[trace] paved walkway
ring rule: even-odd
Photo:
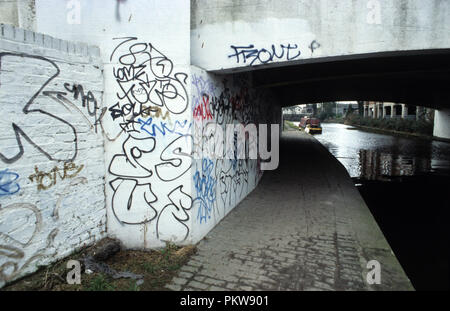
[[[280,150],[281,159],[279,170],[266,172],[258,187],[217,225],[198,246],[198,251],[167,287],[174,290],[409,290],[413,288],[360,195],[354,186],[345,169],[318,141],[306,134],[296,131],[283,132]],[[377,259],[381,264],[381,285],[367,285],[367,261]]]

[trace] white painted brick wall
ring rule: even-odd
[[[97,119],[101,114],[103,91],[103,72],[99,48],[80,43],[70,42],[6,25],[0,25],[0,103],[1,107],[0,130],[0,288],[6,283],[36,270],[38,266],[48,264],[71,253],[84,245],[91,244],[106,235],[106,217],[104,183],[105,167],[102,131],[99,125],[95,131],[95,117],[90,115],[87,107],[83,107],[81,93],[77,99],[65,89],[64,83],[82,85],[85,94],[91,91],[98,103]],[[36,168],[42,173],[45,189],[39,189],[35,176]],[[24,149],[21,153],[14,129],[19,136]],[[61,98],[43,92],[64,92]],[[83,167],[77,174],[75,169],[66,163],[73,162],[76,168]],[[24,108],[38,92],[36,97],[29,106],[27,114]],[[56,184],[48,187],[56,175]],[[66,164],[67,176],[63,171]],[[51,172],[56,167],[59,172]],[[90,112],[94,111],[92,102]]]

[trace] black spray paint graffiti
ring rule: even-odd
[[[313,54],[315,50],[321,47],[320,43],[319,43],[315,40],[313,40],[309,46],[310,51],[311,49],[311,54]]]
[[[97,134],[97,128],[106,112],[107,108],[106,107],[102,108],[100,114],[98,115],[99,108],[98,103],[93,93],[89,91],[85,94],[83,86],[79,84],[75,84],[65,83],[64,87],[68,92],[73,93],[73,100],[78,100],[79,96],[82,102],[82,107],[87,109],[89,116],[94,117],[94,121],[93,126],[95,127],[95,131]],[[58,99],[65,99],[63,96],[67,94],[60,91]]]
[[[9,157],[0,151],[0,159],[6,163],[13,163],[19,160],[24,154],[24,148],[22,142],[22,138],[36,148],[50,160],[61,161],[73,161],[77,155],[77,134],[75,128],[67,121],[55,115],[41,107],[41,103],[36,100],[41,93],[46,96],[43,91],[49,84],[54,79],[59,75],[60,69],[54,62],[43,57],[23,54],[9,53],[0,53],[0,92],[2,101],[6,102],[13,97],[18,88],[13,84],[14,80],[13,76],[18,74],[14,71],[4,67],[11,63],[21,63],[29,59],[43,67],[48,68],[50,73],[46,76],[42,75],[34,78],[41,81],[37,87],[33,86],[21,89],[21,93],[25,95],[28,101],[23,104],[22,111],[23,115],[19,113],[10,114],[12,119],[5,120],[11,123],[11,127],[14,134],[9,136],[15,137],[18,151]],[[51,126],[41,127],[40,132],[30,131],[29,124],[33,124],[35,118],[39,119],[41,123],[45,124],[58,126],[64,132],[72,137],[65,140],[65,145],[69,148],[63,152],[59,150],[52,150],[50,144],[40,144],[35,142],[43,135],[47,134],[53,137],[53,130]],[[20,107],[20,103],[13,104]],[[59,156],[61,154],[66,156]]]
[[[192,78],[192,83],[195,87],[196,92],[192,95],[194,108],[200,101],[206,106],[206,110],[211,114],[213,122],[219,125],[232,124],[235,120],[245,125],[254,121],[257,117],[255,107],[249,104],[254,98],[250,98],[250,93],[247,86],[244,84],[241,85],[239,91],[235,93],[231,92],[227,85],[227,80],[223,81],[222,91],[217,97],[212,90],[216,88],[205,81],[202,78],[195,75]],[[206,118],[195,118],[196,121],[202,120],[206,120]],[[199,122],[194,122],[194,126],[199,124]],[[195,131],[195,133],[201,133],[201,129],[200,131]],[[203,101],[206,97],[207,101]]]
[[[236,63],[247,63],[247,61],[250,61],[249,65],[251,66],[257,64],[265,64],[271,62],[275,60],[283,60],[289,61],[294,60],[301,56],[302,53],[299,49],[299,45],[290,43],[286,45],[280,43],[279,47],[272,44],[271,49],[260,48],[262,49],[255,48],[254,44],[250,44],[246,46],[237,46],[231,45],[230,48],[234,50],[234,54],[228,55],[228,58],[235,58]],[[321,45],[314,39],[309,46],[311,53],[314,53],[314,50],[318,49]]]
[[[183,186],[180,186],[170,192],[168,196],[171,203],[165,206],[158,217],[157,222],[157,238],[160,239],[164,236],[168,236],[173,235],[175,231],[181,238],[181,240],[185,240],[188,236],[190,229],[186,223],[188,222],[190,218],[188,212],[192,208],[193,202],[191,196],[184,192],[183,191]],[[173,222],[175,218],[176,222]]]
[[[155,147],[156,141],[153,137],[138,139],[133,139],[130,135],[123,144],[123,154],[114,155],[109,167],[109,173],[118,177],[109,183],[114,191],[112,202],[112,209],[115,216],[120,222],[127,224],[141,224],[149,222],[156,218],[157,211],[150,204],[156,202],[157,198],[153,192],[146,178],[153,176],[152,165],[152,152]]]
[[[73,100],[81,99],[81,106],[87,109],[88,115],[95,118],[92,123],[78,107],[78,106],[67,98],[68,92],[45,90],[55,78],[59,76],[60,70],[55,62],[40,56],[12,53],[0,53],[0,80],[1,100],[12,105],[11,98],[14,98],[17,87],[14,83],[14,76],[18,76],[16,67],[9,71],[8,66],[15,66],[20,63],[29,62],[47,69],[48,74],[32,78],[41,81],[21,90],[28,102],[24,103],[22,110],[23,115],[16,113],[12,114],[11,118],[6,118],[5,122],[12,121],[11,127],[15,135],[18,150],[15,155],[7,156],[0,151],[0,159],[6,163],[13,163],[20,159],[24,153],[22,138],[36,148],[50,160],[59,161],[72,161],[76,158],[78,150],[78,141],[76,129],[70,122],[52,113],[48,107],[49,99],[59,104],[69,110],[71,108],[79,113],[86,121],[91,128],[95,128],[95,132],[107,110],[106,108],[100,109],[97,100],[91,91],[85,93],[81,84],[64,83],[65,90],[73,94]],[[71,139],[64,139],[64,152],[51,150],[51,144],[43,144],[38,142],[42,136],[55,137],[54,133],[55,125],[58,129],[58,133],[72,135]],[[48,126],[39,127],[39,131],[30,131],[30,124],[34,124],[33,119],[40,123]],[[14,102],[14,107],[19,103]],[[63,154],[67,156],[58,156]]]
[[[188,171],[191,167],[192,153],[191,148],[193,141],[192,135],[184,135],[177,138],[170,143],[162,152],[160,156],[161,162],[155,166],[156,173],[160,180],[167,182],[176,180]]]
[[[112,209],[115,216],[121,223],[130,224],[142,224],[150,222],[157,217],[157,211],[151,204],[158,201],[158,197],[152,190],[150,179],[155,181],[164,182],[176,180],[187,172],[188,172],[191,166],[191,152],[192,136],[188,135],[178,137],[163,150],[158,161],[153,153],[156,143],[156,139],[152,137],[137,139],[129,136],[122,146],[123,150],[123,154],[118,154],[113,157],[109,167],[109,173],[118,177],[109,183],[114,191],[112,202]]]
[[[156,202],[157,198],[152,191],[150,183],[145,179],[153,175],[152,164],[152,151],[155,149],[156,139],[151,137],[138,139],[129,136],[122,145],[123,154],[118,154],[113,157],[109,167],[109,173],[118,177],[109,183],[115,192],[112,201],[113,213],[120,222],[127,224],[141,224],[149,222],[156,218],[156,211],[150,204]],[[124,203],[127,205],[123,208]]]
[[[248,161],[242,160],[229,160],[221,159],[216,162],[215,174],[217,182],[217,186],[224,208],[231,207],[235,205],[238,198],[242,198],[244,194],[244,190],[248,191],[248,178],[249,174]]]
[[[78,84],[73,84],[72,88],[70,83],[65,83],[64,88],[73,94],[73,100],[78,100],[79,95],[82,103],[82,108],[87,108],[88,115],[95,118],[93,122],[86,117],[83,112],[78,106],[78,105],[71,101],[65,96],[69,95],[65,92],[59,91],[43,91],[42,94],[50,98],[68,109],[72,108],[80,114],[85,120],[88,125],[91,129],[95,129],[95,133],[99,132],[98,131],[98,124],[103,130],[102,120],[107,111],[105,107],[101,109],[98,107],[98,103],[92,92],[90,91],[85,95],[83,90],[83,86]],[[101,110],[98,116],[98,110]],[[92,102],[93,108],[91,105]]]
[[[115,65],[112,71],[118,90],[116,94],[117,102],[109,110],[113,122],[119,121],[118,126],[129,135],[122,145],[122,153],[114,155],[109,166],[109,173],[116,178],[110,182],[113,193],[111,205],[113,214],[120,223],[130,225],[150,224],[154,221],[157,239],[172,238],[176,232],[177,239],[187,239],[189,228],[186,223],[189,219],[187,212],[194,204],[192,198],[179,186],[174,186],[172,183],[188,172],[192,164],[192,136],[188,134],[191,126],[185,121],[171,120],[171,116],[184,113],[190,103],[187,94],[187,74],[180,72],[174,73],[172,61],[150,44],[138,42],[136,37],[118,38],[118,44],[112,53],[110,59]],[[168,194],[163,191],[166,187],[174,187]],[[167,119],[169,123],[156,120],[160,117]]]
[[[143,114],[143,105],[152,106],[165,107],[171,114],[181,114],[187,109],[189,102],[186,88],[187,78],[187,74],[181,72],[173,73],[173,62],[149,43],[134,43],[138,39],[134,37],[128,37],[126,38],[117,38],[113,40],[121,40],[111,55],[110,59],[112,62],[116,55],[119,64],[113,68],[113,73],[120,91],[116,93],[118,102],[109,109],[113,120],[122,117],[124,121],[119,125],[127,132],[134,132],[139,124],[135,119]],[[117,55],[122,52],[119,57]]]
[[[250,90],[247,84],[248,80],[238,75],[232,76],[232,86],[228,87],[229,82],[224,79],[221,86],[216,85],[210,80],[193,74],[192,81],[195,90],[192,95],[193,103],[206,96],[211,99],[208,108],[213,116],[213,120],[194,119],[194,134],[197,138],[195,142],[195,152],[204,151],[200,154],[224,154],[225,150],[217,152],[217,140],[219,136],[214,129],[218,126],[225,128],[227,124],[259,124],[257,121],[271,123],[269,119],[262,119],[261,116],[268,115],[265,106],[255,103],[263,103],[267,98],[263,98],[257,93]],[[237,132],[233,134],[234,152],[231,159],[217,159],[213,160],[206,158],[196,162],[196,168],[193,180],[196,193],[193,206],[198,224],[206,223],[213,219],[217,220],[231,207],[235,206],[249,191],[250,183],[256,184],[261,176],[258,167],[260,163],[256,160],[237,159],[237,151],[249,147],[238,142],[237,137]],[[254,176],[254,181],[250,181],[250,171]]]

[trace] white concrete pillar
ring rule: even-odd
[[[80,0],[81,10],[81,24],[69,24],[66,18],[67,10],[65,1],[57,0],[36,1],[37,28],[39,32],[76,41],[81,41],[99,46],[103,57],[105,91],[102,98],[107,108],[117,103],[119,110],[127,105],[127,100],[121,94],[121,82],[113,73],[143,65],[141,74],[151,81],[157,81],[164,92],[166,85],[171,91],[176,90],[179,97],[162,105],[158,107],[161,116],[169,115],[171,120],[178,119],[181,123],[187,120],[187,124],[193,123],[193,100],[188,102],[195,87],[189,79],[184,80],[185,76],[191,78],[190,53],[190,2],[185,0],[163,1],[136,0],[130,1],[102,1]],[[102,120],[105,138],[105,159],[107,171],[105,175],[106,213],[108,235],[118,239],[128,248],[146,248],[163,247],[166,240],[175,243],[196,243],[197,239],[206,228],[193,220],[182,224],[185,228],[180,227],[176,217],[188,217],[195,220],[194,207],[188,212],[183,212],[187,197],[194,197],[193,170],[176,178],[158,176],[153,165],[153,175],[145,173],[151,163],[164,163],[160,168],[164,167],[164,175],[174,174],[172,169],[167,169],[169,162],[162,162],[156,150],[169,150],[170,143],[175,142],[173,133],[166,132],[165,136],[145,131],[144,126],[136,127],[136,131],[127,125],[118,123],[127,121],[131,112],[127,111],[118,120],[106,116]],[[177,211],[165,208],[170,195],[184,207]],[[156,61],[164,55],[164,59],[158,69],[145,64],[143,58]],[[150,99],[136,105],[136,111],[141,111],[141,107],[150,107]],[[137,55],[132,62],[121,57],[132,51]],[[164,84],[162,74],[175,85]],[[177,143],[176,147],[184,151],[188,148]],[[179,169],[187,162],[183,160],[177,164]],[[146,152],[154,145],[155,152]],[[177,212],[186,213],[181,216],[175,216]],[[154,222],[152,217],[158,217],[158,223]],[[171,73],[164,71],[170,66]],[[150,116],[141,116],[145,121]],[[136,38],[132,40],[123,39],[127,37]],[[181,74],[175,82],[175,75]],[[175,16],[172,20],[168,23],[169,18]],[[150,205],[148,202],[156,198]],[[137,74],[126,72],[131,75]]]
[[[407,118],[408,114],[408,107],[404,104],[402,104],[402,113],[401,117],[403,118]]]
[[[435,110],[434,127],[433,135],[437,137],[443,138],[450,139],[450,109],[446,108],[446,109]]]

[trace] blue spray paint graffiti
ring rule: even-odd
[[[290,43],[287,45],[280,44],[281,50],[278,55],[275,45],[272,45],[271,50],[268,50],[264,48],[260,49],[254,48],[253,44],[246,46],[237,46],[231,45],[230,47],[234,50],[234,54],[228,55],[229,58],[236,57],[236,62],[240,63],[241,56],[243,63],[247,63],[247,60],[251,59],[250,66],[257,62],[264,64],[270,62],[274,60],[274,58],[279,59],[293,60],[297,58],[301,55],[301,51],[298,50],[298,44],[291,45]],[[291,49],[297,54],[292,55]]]
[[[12,195],[20,191],[20,187],[18,183],[16,183],[16,181],[19,177],[18,173],[11,172],[7,169],[0,171],[0,197],[3,196]]]
[[[175,123],[172,127],[168,127],[167,123],[161,121],[159,125],[155,123],[152,124],[154,118],[150,117],[145,121],[140,118],[138,120],[139,124],[142,124],[140,129],[144,131],[150,135],[154,137],[157,135],[157,131],[164,136],[165,136],[167,132],[177,134],[181,136],[185,135],[191,126],[191,123],[188,124],[187,120],[181,121],[175,121]]]
[[[288,61],[293,60],[298,58],[302,53],[299,49],[299,45],[290,43],[286,45],[282,44],[276,47],[275,44],[272,44],[271,48],[267,49],[263,48],[259,49],[252,44],[245,46],[237,46],[231,45],[230,48],[234,50],[234,54],[228,55],[228,58],[235,58],[236,63],[240,63],[241,59],[244,64],[249,60],[251,66],[255,64],[265,64],[273,61],[277,59],[279,60],[284,59]],[[314,39],[309,46],[312,55],[316,49],[320,48],[320,44]]]
[[[213,211],[214,204],[216,200],[216,179],[212,177],[213,175],[214,162],[209,159],[202,159],[202,173],[197,170],[193,178],[197,196],[196,200],[199,200],[200,202],[197,215],[197,219],[201,224],[203,221],[207,222],[207,220],[211,218]]]

